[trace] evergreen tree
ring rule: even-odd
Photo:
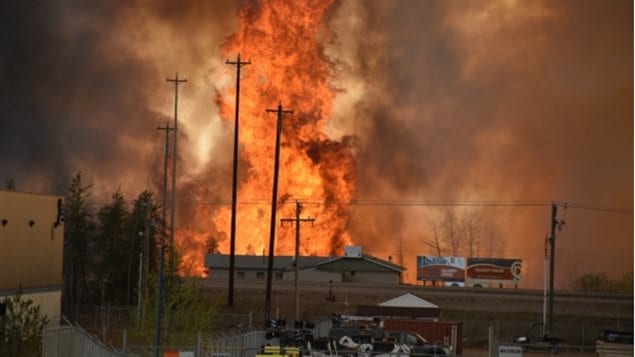
[[[91,255],[88,249],[95,228],[92,218],[92,212],[87,203],[90,193],[91,185],[85,186],[82,181],[82,175],[79,171],[72,180],[70,186],[67,190],[64,205],[64,239],[63,262],[63,281],[64,285],[63,302],[66,313],[77,319],[78,310],[68,310],[69,306],[77,307],[81,304],[87,302],[88,296],[88,270],[90,265],[88,260]]]
[[[125,305],[128,299],[126,292],[128,274],[126,262],[128,257],[131,238],[126,234],[125,225],[128,214],[125,200],[121,192],[117,191],[113,194],[111,202],[100,209],[97,215],[97,229],[93,245],[91,249],[95,258],[93,269],[95,276],[92,290],[98,293],[97,302],[101,305]]]
[[[135,278],[139,277],[139,253],[143,253],[142,271],[143,281],[143,295],[146,295],[148,288],[147,281],[151,273],[158,271],[158,261],[157,228],[161,226],[159,220],[158,207],[154,201],[153,193],[146,190],[141,193],[133,203],[131,212],[127,221],[126,233],[130,239],[130,244],[127,261],[128,271],[127,286],[128,304],[132,305],[137,303],[138,289]]]

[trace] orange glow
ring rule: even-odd
[[[284,115],[280,157],[278,218],[295,218],[295,199],[305,202],[302,217],[310,216],[316,219],[315,223],[302,228],[301,255],[320,255],[339,254],[342,247],[352,242],[347,231],[348,206],[355,192],[355,169],[350,140],[334,141],[325,134],[327,123],[331,119],[335,90],[330,83],[331,77],[329,63],[323,54],[323,41],[327,41],[330,35],[323,25],[325,14],[334,3],[330,1],[305,1],[299,2],[270,0],[258,5],[247,3],[239,10],[240,25],[236,33],[228,38],[222,47],[226,58],[233,61],[239,52],[242,60],[251,60],[253,64],[241,69],[240,118],[240,163],[248,162],[247,176],[239,178],[236,224],[236,254],[264,254],[268,246],[270,228],[276,119],[276,114],[266,114],[265,109],[275,109],[280,101],[284,110],[294,110],[294,115]],[[231,206],[202,206],[196,209],[194,220],[200,227],[179,232],[176,237],[183,259],[182,274],[204,276],[203,259],[207,251],[205,242],[212,238],[217,241],[220,252],[229,254]],[[281,225],[278,219],[276,230],[275,254],[291,255],[294,251],[295,228]],[[234,89],[230,87],[218,98],[221,118],[234,125]]]

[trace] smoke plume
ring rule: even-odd
[[[630,1],[541,2],[405,1],[343,0],[329,5],[323,17],[322,56],[335,96],[328,118],[316,118],[326,131],[300,143],[286,143],[304,151],[306,158],[328,161],[336,156],[355,169],[355,186],[350,207],[337,211],[347,224],[339,234],[381,258],[391,257],[408,268],[408,282],[414,282],[416,255],[434,254],[426,244],[433,236],[433,228],[449,211],[459,217],[478,214],[481,224],[480,253],[523,259],[524,287],[542,287],[542,263],[545,233],[549,232],[551,201],[633,209],[633,5]],[[0,134],[0,180],[15,179],[18,191],[62,193],[77,170],[94,185],[95,197],[106,200],[117,187],[129,198],[147,188],[160,189],[164,135],[155,128],[173,119],[174,90],[167,78],[176,74],[188,80],[179,91],[179,225],[210,238],[225,240],[228,229],[192,217],[213,217],[226,210],[230,198],[233,122],[222,109],[223,100],[230,102],[235,70],[226,64],[229,38],[241,30],[241,21],[254,20],[265,7],[277,7],[282,1],[162,1],[14,2],[4,7],[8,14],[0,26],[3,116]],[[557,272],[559,288],[571,277],[593,270],[616,274],[633,269],[633,213],[559,207],[559,218],[567,222],[557,239]],[[247,182],[255,163],[241,155],[240,170],[241,183]],[[288,55],[304,42],[289,40]],[[482,201],[508,203],[500,207],[474,204]],[[336,180],[331,171],[322,171],[325,182]],[[271,197],[268,191],[247,199],[258,200]],[[431,203],[461,201],[461,206]],[[198,250],[202,244],[198,240],[187,249]],[[518,203],[544,202],[538,206]]]

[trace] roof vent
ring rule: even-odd
[[[346,246],[345,248],[344,255],[345,257],[354,258],[361,258],[362,256],[362,247],[360,246]]]

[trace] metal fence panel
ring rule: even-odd
[[[243,334],[234,336],[224,337],[209,340],[209,341],[206,347],[209,356],[238,357],[249,356],[253,356],[255,352],[259,351],[265,343],[265,331],[254,331]]]
[[[86,332],[76,326],[68,325],[63,326],[47,326],[43,334],[43,356],[48,357],[86,357],[90,356],[101,357],[113,357],[126,356],[121,352],[117,351],[113,348],[105,346]]]

